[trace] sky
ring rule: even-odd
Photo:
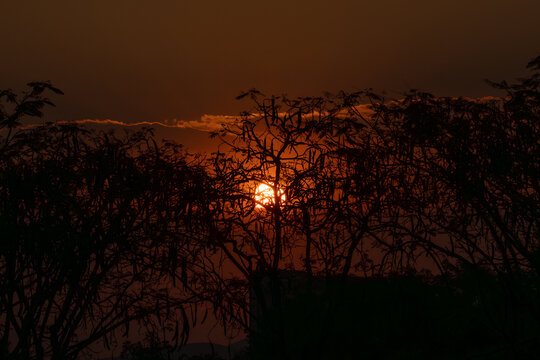
[[[52,98],[58,107],[48,110],[46,120],[79,121],[84,119],[129,124],[144,122],[183,125],[179,127],[159,127],[160,134],[175,138],[198,150],[203,150],[207,135],[191,128],[227,116],[233,116],[250,107],[234,98],[243,91],[254,87],[268,95],[285,93],[291,96],[318,96],[325,92],[354,91],[369,88],[386,91],[395,98],[412,87],[444,96],[463,96],[476,97],[501,94],[485,84],[484,79],[509,80],[526,74],[525,63],[540,54],[540,0],[380,0],[374,1],[352,0],[152,0],[102,0],[84,1],[62,0],[0,0],[0,89],[22,90],[27,82],[48,80],[65,92],[65,96]]]
[[[236,115],[250,106],[234,98],[243,91],[255,87],[267,95],[316,96],[325,92],[352,91],[368,88],[383,90],[396,97],[412,87],[444,95],[484,96],[498,94],[482,80],[511,80],[525,73],[525,64],[540,53],[540,2],[536,0],[493,1],[475,0],[433,1],[423,0],[275,0],[271,1],[239,0],[74,1],[70,0],[0,1],[0,31],[3,35],[1,45],[0,88],[22,89],[28,81],[49,80],[66,94],[54,100],[58,107],[47,112],[47,120],[107,119],[129,123],[145,121],[173,123],[198,120],[205,115]]]

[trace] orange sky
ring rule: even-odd
[[[389,90],[391,95],[412,88],[421,88],[442,95],[482,96],[497,93],[483,83],[483,79],[512,79],[524,73],[524,65],[540,52],[540,29],[537,18],[540,13],[540,2],[533,0],[450,1],[398,0],[363,1],[359,0],[300,0],[294,1],[202,0],[198,1],[164,0],[153,2],[133,0],[78,2],[68,0],[4,1],[0,3],[0,30],[2,34],[0,88],[20,89],[27,81],[50,80],[67,94],[55,100],[58,108],[47,111],[50,120],[107,119],[126,122],[188,120],[198,120],[203,114],[234,115],[246,108],[246,104],[233,100],[240,92],[255,87],[268,94],[321,95],[323,91],[354,90],[370,87]]]
[[[268,1],[246,0],[102,0],[86,1],[60,0],[0,0],[0,88],[20,89],[29,81],[49,80],[65,92],[65,96],[52,98],[57,108],[47,110],[47,120],[71,121],[85,119],[111,120],[125,123],[195,121],[205,115],[235,115],[248,105],[233,99],[242,91],[255,87],[267,94],[320,95],[325,91],[353,91],[369,87],[388,90],[391,96],[399,97],[399,93],[414,87],[444,95],[482,96],[499,94],[484,84],[483,79],[510,80],[525,73],[524,66],[532,58],[540,54],[540,0],[460,0],[448,1],[426,0],[276,0]],[[189,129],[157,127],[157,135],[177,139],[196,151],[204,151],[212,146],[205,133]]]

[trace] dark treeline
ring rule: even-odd
[[[193,316],[203,309],[214,313],[226,330],[246,329],[252,345],[247,358],[449,358],[523,358],[540,350],[540,302],[540,57],[529,63],[530,75],[513,83],[492,83],[505,94],[499,98],[444,98],[413,90],[396,101],[368,91],[312,98],[266,97],[254,89],[239,96],[251,98],[253,107],[212,135],[221,138],[220,148],[212,154],[193,155],[174,142],[156,140],[150,129],[126,133],[89,130],[79,126],[50,123],[24,129],[26,118],[41,117],[43,106],[52,105],[46,94],[61,92],[47,83],[30,83],[28,93],[0,92],[0,338],[0,357],[8,359],[74,358],[92,355],[91,350],[99,341],[113,347],[144,328],[153,347],[179,346],[187,340]],[[293,299],[283,287],[283,276],[303,278]],[[262,195],[257,187],[263,183],[270,189]]]

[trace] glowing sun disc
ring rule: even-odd
[[[258,208],[262,208],[266,205],[270,205],[274,204],[274,191],[272,187],[266,184],[260,183],[255,192],[254,197],[257,202],[256,207]],[[278,193],[280,197],[280,202],[284,202],[285,198],[284,190],[278,189]]]

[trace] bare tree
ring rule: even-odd
[[[308,287],[313,277],[340,277],[344,283],[350,274],[374,275],[411,267],[411,263],[402,256],[403,265],[398,264],[397,250],[389,242],[391,224],[396,221],[391,212],[394,206],[395,166],[378,132],[378,125],[369,122],[349,96],[289,99],[285,97],[266,98],[255,90],[242,95],[251,97],[255,108],[240,117],[237,122],[225,124],[223,129],[214,135],[221,138],[221,148],[210,158],[207,166],[214,182],[208,198],[207,229],[204,235],[208,245],[197,270],[199,288],[194,290],[213,304],[225,323],[248,328],[250,318],[248,313],[249,289],[253,292],[263,308],[279,309],[282,296],[280,274],[296,271],[307,274]],[[270,292],[265,294],[259,280],[262,276],[270,279]],[[337,301],[328,308],[327,329],[331,329],[333,309],[339,305]],[[363,100],[371,98],[372,94],[365,91]],[[284,332],[282,327],[275,332],[278,337]]]
[[[496,273],[502,282],[494,282],[508,291],[500,300],[509,304],[508,299],[525,299],[530,311],[536,312],[534,286],[519,273],[538,272],[538,137],[538,77],[536,73],[515,85],[495,84],[507,92],[507,98],[468,99],[464,98],[441,98],[415,90],[400,100],[389,100],[367,91],[334,97],[290,99],[283,97],[266,98],[256,91],[245,93],[254,101],[254,109],[243,114],[238,122],[226,124],[219,135],[223,143],[211,159],[209,170],[214,179],[213,191],[209,198],[206,236],[208,247],[200,264],[201,284],[205,284],[206,296],[228,321],[247,327],[248,286],[253,288],[260,300],[266,298],[256,279],[262,274],[270,279],[270,305],[280,308],[280,270],[298,270],[312,276],[340,276],[344,281],[350,275],[379,276],[427,273],[453,278],[451,287],[456,291],[456,280],[467,266]],[[266,184],[271,190],[263,196],[258,195],[260,184]],[[496,315],[499,328],[508,325]],[[539,70],[537,60],[530,64],[530,69]],[[515,313],[508,318],[517,319],[523,313]],[[511,333],[510,326],[501,333]],[[488,298],[486,294],[473,295]]]

